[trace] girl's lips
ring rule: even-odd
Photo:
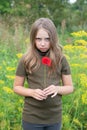
[[[40,50],[44,52],[45,51],[48,49],[44,48],[40,48]]]

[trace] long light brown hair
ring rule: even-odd
[[[51,58],[52,63],[50,68],[50,72],[56,71],[56,67],[58,67],[58,65],[60,62],[62,55],[62,49],[60,45],[59,44],[58,40],[58,36],[56,28],[54,24],[50,19],[46,18],[41,18],[37,20],[36,20],[32,26],[31,28],[30,35],[30,48],[26,54],[25,55],[24,61],[26,69],[29,73],[31,73],[35,71],[39,68],[41,64],[41,59],[40,61],[39,55],[36,48],[35,40],[37,33],[40,28],[44,28],[47,32],[50,38],[50,43],[49,56],[50,60]]]

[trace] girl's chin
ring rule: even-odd
[[[47,52],[49,50],[47,49],[38,49],[42,52]]]
[[[38,51],[44,53],[49,51],[49,49],[41,48],[39,49],[37,48]]]

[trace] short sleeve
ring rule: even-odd
[[[26,72],[23,59],[25,58],[22,57],[19,62],[17,67],[16,74],[18,76],[24,76],[25,77],[26,76]]]
[[[62,66],[61,71],[62,74],[67,75],[71,74],[70,66],[65,56],[64,55],[61,61]]]

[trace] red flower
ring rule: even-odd
[[[47,57],[43,57],[42,60],[42,64],[49,66],[51,66],[51,59]]]

